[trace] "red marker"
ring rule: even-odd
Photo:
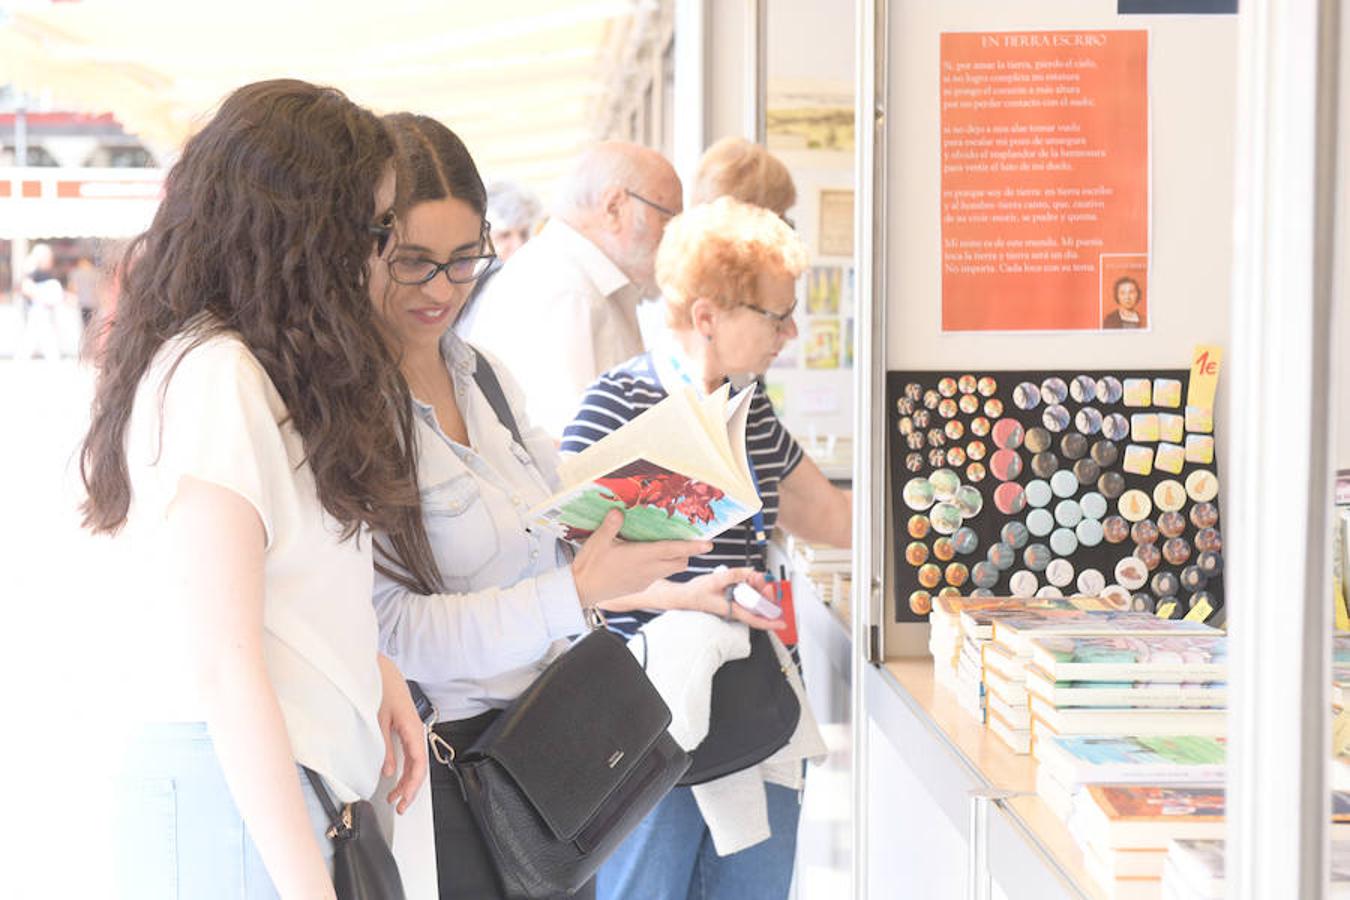
[[[774,583],[775,600],[782,610],[782,617],[787,627],[777,633],[785,645],[790,647],[796,645],[798,641],[796,617],[793,602],[792,585],[786,574],[785,567],[780,566],[780,579]]]

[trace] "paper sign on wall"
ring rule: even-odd
[[[1147,34],[1146,30],[946,33],[941,35],[941,153],[942,325],[944,331],[1145,330],[1149,323],[1148,251],[1149,169]]]

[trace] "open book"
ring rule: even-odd
[[[619,536],[632,541],[708,539],[749,518],[763,506],[747,460],[745,432],[754,384],[731,396],[729,384],[702,398],[690,387],[679,390],[575,456],[564,458],[558,470],[564,489],[530,511],[533,521],[560,529],[568,540],[584,540],[600,523],[610,508],[623,509],[626,518]]]

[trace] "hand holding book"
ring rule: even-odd
[[[646,590],[654,583],[688,568],[689,557],[711,551],[711,544],[704,540],[633,542],[622,540],[617,536],[624,523],[624,514],[616,509],[606,514],[599,527],[585,540],[571,566],[579,598],[583,608],[589,608],[621,596],[638,593]]]

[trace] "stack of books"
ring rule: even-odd
[[[1226,637],[1221,634],[1183,634],[1131,635],[1115,634],[1092,636],[1032,636],[1027,639],[1032,652],[1026,673],[1032,755],[1036,755],[1036,744],[1050,735],[1152,736],[1157,735],[1221,736],[1225,733]]]
[[[968,606],[962,610],[959,619],[961,642],[958,659],[956,693],[961,706],[979,721],[993,725],[991,718],[987,717],[987,694],[985,680],[985,650],[992,640],[995,623],[1006,618],[1055,621],[1075,620],[1084,614],[1083,610],[1097,608],[1103,602],[1094,597],[1075,597],[1067,599],[1052,598],[1053,602],[1047,603],[1038,601],[1034,604],[1019,606],[992,606],[982,607]]]
[[[1223,787],[1178,785],[1088,785],[1075,796],[1068,828],[1083,850],[1086,870],[1112,900],[1160,897],[1169,844],[1173,840],[1223,840],[1225,828]],[[1134,872],[1151,872],[1156,868],[1156,874],[1124,874]]]
[[[1076,610],[1054,616],[1001,614],[992,622],[992,638],[982,649],[989,727],[1017,753],[1028,753],[1030,744],[1030,707],[1026,685],[1028,663],[1031,659],[1030,639],[1034,637],[1057,636],[1182,634],[1221,634],[1218,630],[1203,623],[1164,619],[1142,612],[1093,611]],[[1082,703],[1077,705],[1105,705],[1097,703]]]
[[[1097,784],[1128,784],[1218,786],[1224,782],[1225,744],[1221,737],[1184,735],[1144,737],[1124,736],[1053,736],[1038,746],[1037,793],[1060,819],[1068,820],[1075,794],[1087,786]],[[1158,858],[1149,874],[1160,875],[1162,860]]]
[[[822,603],[833,606],[847,606],[851,581],[851,550],[832,547],[822,544],[805,541],[795,537],[789,537],[787,550],[793,566],[793,572],[804,577],[812,583]]]
[[[1174,840],[1169,843],[1161,883],[1161,897],[1165,900],[1220,900],[1227,896],[1225,886],[1225,845],[1223,840]],[[1331,853],[1331,889],[1328,896],[1332,898],[1350,898],[1350,841],[1333,839]]]
[[[989,610],[1006,609],[1025,610],[1030,607],[1049,608],[1051,604],[1058,604],[1060,608],[1071,608],[1067,600],[1027,600],[1015,598],[979,598],[939,596],[934,599],[934,605],[929,617],[930,627],[929,650],[934,659],[935,682],[955,691],[957,684],[957,673],[964,638],[961,620],[962,613],[969,610]]]

